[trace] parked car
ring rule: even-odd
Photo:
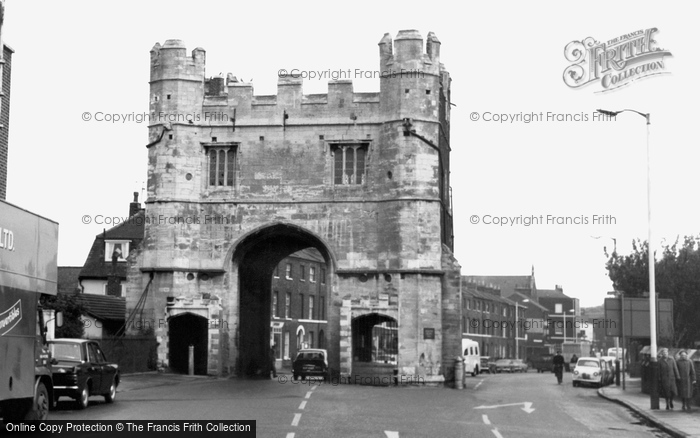
[[[292,365],[292,369],[293,379],[297,381],[300,377],[303,381],[308,376],[318,376],[323,377],[324,380],[329,380],[329,374],[327,349],[301,349],[297,354]]]
[[[527,364],[521,359],[515,359],[511,360],[511,372],[527,372],[528,370],[528,364]]]
[[[510,359],[499,359],[495,361],[494,369],[495,368],[495,373],[506,372],[512,372],[513,367],[512,360]]]
[[[574,387],[580,386],[582,383],[591,384],[595,386],[601,387],[605,385],[608,378],[607,373],[607,365],[604,360],[596,357],[584,357],[578,359],[575,369],[572,375]]]
[[[103,396],[107,403],[114,402],[120,379],[118,365],[107,360],[97,341],[82,339],[60,338],[48,342],[52,358],[51,363],[53,383],[54,403],[62,396],[70,397],[76,400],[79,408],[83,409],[87,407],[91,396]]]
[[[605,361],[608,369],[609,371],[608,376],[606,380],[606,384],[609,385],[614,383],[615,379],[615,362],[616,358],[612,356],[602,356],[601,359]]]
[[[529,359],[528,360],[532,368],[536,369],[538,373],[541,373],[547,371],[551,372],[553,368],[552,363],[553,355],[548,354],[541,355],[535,356]]]
[[[490,361],[490,357],[486,356],[481,356],[480,359],[480,373],[482,373],[486,372],[491,373],[491,370],[489,365]]]

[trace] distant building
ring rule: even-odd
[[[7,180],[8,152],[9,126],[10,97],[11,87],[11,72],[13,49],[3,43],[2,34],[2,22],[4,18],[4,1],[0,3],[0,46],[3,50],[0,54],[0,149],[0,200],[6,200]]]
[[[554,290],[539,289],[538,291],[540,304],[547,308],[550,322],[548,335],[552,343],[556,344],[560,344],[564,342],[574,342],[580,339],[584,324],[580,317],[580,312],[578,299],[570,297],[564,294],[562,286],[556,285]]]
[[[271,344],[275,349],[278,363],[284,366],[290,365],[298,350],[304,348],[327,348],[328,339],[326,307],[327,299],[327,265],[319,252],[311,247],[292,254],[280,262],[273,271],[271,305]]]

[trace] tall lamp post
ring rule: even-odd
[[[651,386],[650,403],[652,409],[659,409],[658,378],[657,346],[656,329],[656,301],[655,278],[655,266],[654,253],[652,250],[652,226],[651,177],[650,136],[650,113],[642,113],[638,111],[630,109],[626,109],[618,111],[611,111],[599,109],[597,111],[602,114],[613,117],[622,112],[632,112],[644,117],[646,121],[647,143],[646,147],[647,151],[647,190],[648,212],[648,254],[649,276],[649,301],[650,323]]]
[[[519,314],[518,309],[519,309],[519,305],[518,301],[515,301],[515,343],[516,355],[516,359],[519,359],[519,349],[518,318]],[[529,302],[529,299],[524,299],[523,303]],[[522,306],[525,308],[527,307]]]

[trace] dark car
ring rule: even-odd
[[[550,354],[539,355],[535,356],[528,360],[530,367],[536,369],[539,374],[546,371],[553,371],[553,366],[552,361],[554,356]]]
[[[85,409],[88,405],[90,396],[104,396],[106,403],[112,403],[116,396],[116,390],[120,380],[118,365],[114,363],[108,362],[98,342],[92,340],[60,338],[48,342],[51,354],[52,374],[54,386],[54,403],[63,396],[75,399],[80,409]]]
[[[294,381],[300,378],[303,380],[308,376],[318,376],[323,377],[325,381],[330,378],[329,373],[327,355],[327,351],[324,349],[303,349],[298,352],[296,357],[293,362],[292,369],[293,377]]]
[[[486,372],[491,373],[491,369],[489,364],[490,362],[490,357],[486,356],[481,356],[480,359],[480,363],[479,372],[482,373]]]

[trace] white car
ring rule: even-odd
[[[573,386],[575,387],[580,386],[581,383],[588,383],[600,387],[604,386],[606,382],[606,365],[602,363],[602,359],[594,357],[584,357],[578,359],[573,375]]]

